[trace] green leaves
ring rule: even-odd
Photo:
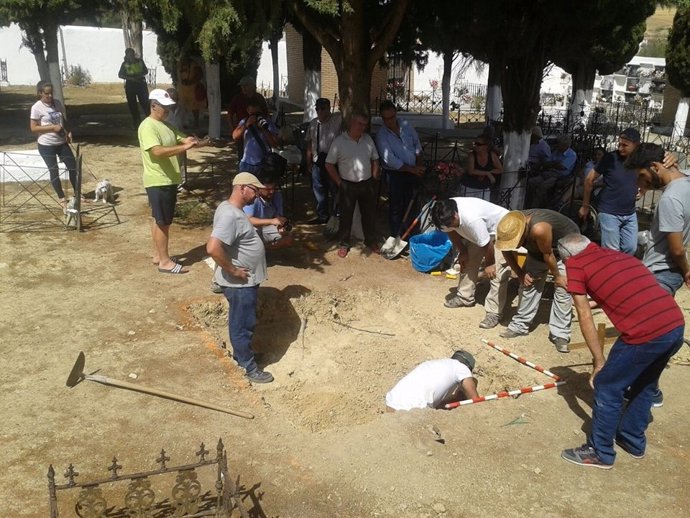
[[[668,37],[668,45],[666,51],[666,71],[670,84],[679,89],[684,97],[690,97],[690,7],[684,7],[678,9],[674,17],[674,22]]]

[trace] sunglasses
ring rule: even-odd
[[[484,146],[488,144],[483,142],[478,141],[474,141],[474,145],[477,146]]]
[[[256,187],[249,185],[244,185],[242,186],[250,189],[255,193],[253,194],[258,194],[258,189]]]

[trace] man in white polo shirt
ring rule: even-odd
[[[392,410],[410,410],[414,408],[439,408],[448,403],[465,399],[477,397],[477,381],[472,374],[475,364],[475,359],[471,354],[463,350],[458,350],[449,358],[425,361],[419,365],[396,384],[386,395],[386,406]]]
[[[510,276],[510,271],[502,254],[495,246],[496,226],[503,216],[508,213],[507,209],[479,198],[469,197],[458,197],[436,202],[431,211],[432,220],[435,226],[446,233],[459,252],[460,263],[464,273],[459,282],[456,295],[445,302],[445,306],[451,308],[470,307],[475,305],[475,290],[482,261],[484,262],[484,273],[490,281],[490,290],[485,300],[486,317],[480,322],[479,327],[486,329],[494,328],[499,322],[500,315],[507,298],[507,286]]]
[[[345,258],[349,252],[351,228],[355,207],[358,202],[361,213],[365,245],[374,253],[379,252],[375,230],[376,221],[375,217],[377,188],[376,181],[379,176],[378,152],[371,136],[365,132],[370,118],[362,112],[352,112],[347,131],[335,138],[327,154],[325,166],[331,179],[338,188],[339,196],[340,217],[338,234],[339,242],[338,257]]]

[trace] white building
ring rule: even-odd
[[[121,29],[74,26],[62,26],[58,33],[59,58],[62,71],[69,71],[72,66],[79,66],[90,74],[93,83],[117,83],[122,81],[117,75],[124,56],[125,43]],[[6,62],[7,75],[4,85],[35,85],[40,79],[34,56],[22,43],[22,32],[18,25],[14,24],[0,28],[0,61]],[[157,35],[151,31],[143,31],[143,58],[148,68],[155,71],[157,83],[169,84],[173,81],[165,70],[157,53]]]

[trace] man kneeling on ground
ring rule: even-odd
[[[414,408],[440,408],[447,403],[477,397],[477,380],[471,376],[475,365],[475,359],[471,354],[463,350],[458,350],[450,358],[425,361],[419,365],[396,384],[386,395],[386,406],[392,410],[410,410]]]
[[[645,433],[650,419],[653,395],[661,373],[670,359],[683,344],[684,322],[683,314],[671,295],[660,286],[651,272],[637,259],[622,252],[601,248],[580,234],[569,234],[558,241],[558,251],[567,268],[568,290],[572,295],[582,333],[593,358],[593,367],[590,383],[594,390],[591,432],[586,444],[576,448],[564,450],[561,455],[564,460],[583,466],[610,469],[615,461],[614,441],[622,449],[638,460],[644,456],[646,445]],[[587,295],[594,299],[621,333],[605,360],[595,327]]]

